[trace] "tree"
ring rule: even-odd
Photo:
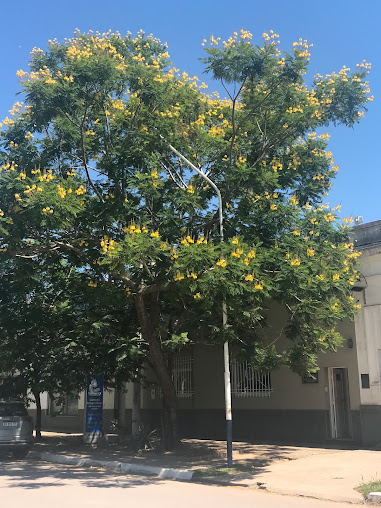
[[[106,386],[115,386],[132,377],[140,364],[141,350],[136,340],[128,341],[122,336],[130,317],[125,315],[125,309],[113,301],[112,288],[103,287],[101,298],[89,288],[81,273],[75,272],[59,260],[30,260],[11,258],[1,264],[3,282],[0,291],[0,371],[12,375],[13,383],[5,383],[10,395],[14,396],[16,387],[25,395],[29,389],[35,400],[37,409],[36,424],[36,437],[41,437],[41,415],[40,392],[47,392],[58,399],[67,394],[77,394],[86,387],[86,372],[103,372]]]
[[[225,87],[228,98],[220,99],[217,93],[205,94],[206,85],[171,66],[166,46],[150,35],[80,34],[62,43],[50,40],[48,50],[33,49],[29,72],[18,71],[26,101],[25,106],[17,103],[4,121],[0,202],[4,260],[16,256],[44,260],[53,252],[89,280],[90,286],[111,285],[136,317],[138,330],[126,332],[128,338],[140,331],[148,346],[147,360],[152,365],[163,391],[166,447],[172,448],[177,441],[176,396],[167,359],[172,350],[188,340],[207,335],[209,340],[228,342],[257,367],[287,365],[299,372],[316,370],[317,352],[336,349],[342,339],[335,330],[336,321],[354,313],[351,289],[358,275],[354,267],[357,255],[348,240],[348,225],[338,223],[335,210],[322,203],[337,170],[327,146],[329,134],[316,134],[316,130],[331,123],[352,126],[363,116],[370,98],[367,77],[369,64],[363,62],[354,73],[346,68],[327,77],[316,75],[310,87],[304,82],[311,50],[306,41],[296,41],[289,53],[278,50],[278,34],[263,34],[263,45],[252,45],[250,32],[244,30],[221,42],[212,36],[203,61],[208,72]],[[259,324],[271,299],[287,306],[289,347],[282,351],[264,341]],[[223,196],[225,242],[220,244],[215,192],[171,151],[170,143],[213,179]],[[229,325],[221,326],[222,302],[228,305]]]

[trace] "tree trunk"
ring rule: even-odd
[[[141,385],[139,381],[135,381],[133,384],[133,394],[132,417],[132,427],[131,431],[134,436],[138,435],[141,424]]]
[[[154,324],[156,320],[154,315],[150,316],[147,310],[143,295],[138,293],[135,299],[135,303],[137,314],[141,327],[143,337],[149,344],[150,359],[163,392],[164,416],[163,442],[165,450],[170,451],[174,449],[178,442],[177,417],[177,398],[170,371],[161,348],[160,339],[155,333],[155,329]],[[155,306],[155,303],[151,297],[151,307]],[[157,295],[153,295],[156,299],[157,303]]]
[[[177,399],[175,391],[173,387],[173,394],[171,389],[171,392],[166,394],[163,389],[164,420],[164,446],[167,451],[173,450],[177,445],[179,441],[178,437],[177,420]]]
[[[118,400],[118,427],[125,430],[127,425],[126,424],[126,409],[125,400],[126,396],[125,383],[121,383],[123,384],[118,388],[117,392]]]
[[[32,392],[35,399],[36,407],[36,415],[35,432],[35,436],[36,440],[40,440],[41,438],[41,406],[40,393],[39,391],[35,391],[33,390]]]

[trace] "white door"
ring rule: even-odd
[[[348,385],[348,368],[329,368],[328,372],[329,378],[330,411],[331,437],[335,439],[349,439],[351,435],[349,394]]]

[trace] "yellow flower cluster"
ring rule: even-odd
[[[48,207],[43,208],[42,212],[47,215],[49,214],[53,214],[53,209],[51,207],[47,206]]]
[[[184,275],[183,275],[178,272],[177,272],[176,276],[174,278],[175,281],[180,281],[184,279]]]
[[[252,258],[253,260],[256,256],[256,251],[254,250],[250,250],[247,255],[247,259],[251,260]]]
[[[178,256],[174,247],[172,245],[170,250],[171,258],[173,260],[174,260],[178,258]]]
[[[309,60],[310,55],[309,48],[313,46],[313,44],[308,45],[306,38],[304,41],[300,38],[298,42],[293,42],[293,46],[297,51],[297,55],[306,59]]]
[[[214,138],[218,136],[223,136],[225,135],[225,131],[223,128],[216,126],[212,126],[209,130],[208,132],[210,136]]]
[[[8,161],[1,166],[0,167],[0,171],[6,170],[11,171],[13,171],[19,166],[13,161],[10,162]]]
[[[15,179],[18,181],[20,181],[25,180],[26,176],[26,173],[25,173],[21,171],[19,174],[19,176]]]
[[[27,196],[31,195],[34,191],[41,192],[42,192],[43,189],[35,184],[34,184],[31,186],[27,185],[26,189],[23,191],[26,196]]]
[[[54,180],[54,176],[51,170],[47,173],[45,172],[41,174],[40,170],[39,169],[37,170],[32,170],[31,173],[34,174],[39,174],[39,181],[41,182],[45,181],[50,182],[48,181]]]
[[[97,287],[97,283],[96,282],[90,281],[88,284],[89,287],[95,287],[93,288]]]
[[[287,107],[286,113],[288,114],[299,113],[297,112],[303,113],[303,110],[301,106],[299,105],[292,107],[291,105],[288,109]]]
[[[81,184],[80,186],[75,192],[78,196],[82,195],[86,193],[86,188]]]
[[[367,63],[366,60],[364,60],[360,63],[362,64],[357,64],[356,67],[357,68],[361,70],[364,70],[369,71],[371,68],[371,63]]]
[[[362,253],[359,251],[355,251],[357,252],[353,252],[347,255],[347,258],[350,259],[356,259],[361,256]]]
[[[28,77],[28,73],[20,69],[16,72],[17,77],[19,77],[21,79],[26,77],[27,75]]]
[[[143,233],[148,233],[148,229],[144,226],[142,227],[141,228],[139,224],[137,225],[136,225],[133,223],[132,222],[129,226],[124,228],[124,232],[132,234],[134,233],[138,234]]]
[[[217,266],[226,267],[227,262],[226,261],[224,258],[220,258],[217,262]]]
[[[104,254],[108,253],[109,256],[111,256],[113,252],[116,248],[117,246],[117,242],[105,235],[104,235],[100,243],[101,249]]]
[[[64,199],[66,195],[67,192],[66,191],[59,183],[57,186],[57,191],[61,199]]]
[[[231,254],[232,257],[240,258],[243,253],[243,249],[240,248],[236,248]]]
[[[120,111],[124,111],[124,105],[123,101],[119,99],[116,99],[111,102],[111,106],[115,109]]]
[[[16,116],[19,112],[20,114],[21,109],[23,105],[23,102],[21,102],[17,101],[13,106],[11,110],[9,110],[9,112],[11,116]]]
[[[14,124],[14,120],[8,117],[6,117],[3,121],[3,125],[7,126],[8,127]]]
[[[329,214],[324,214],[324,218],[326,221],[327,222],[333,222],[335,219],[335,215],[331,213],[327,213]]]
[[[279,39],[279,35],[273,32],[275,31],[271,30],[270,29],[270,34],[269,34],[265,32],[262,35],[262,37],[265,42],[272,41],[272,43],[275,43],[275,39]],[[278,40],[277,42],[279,42]]]

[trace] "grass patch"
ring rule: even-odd
[[[207,468],[201,468],[194,471],[193,478],[214,477],[228,476],[240,473],[252,473],[252,466],[248,465],[237,465],[231,468],[211,466]]]
[[[369,493],[372,492],[381,492],[381,480],[374,480],[368,483],[364,483],[355,488],[358,492],[359,492],[366,498]]]

